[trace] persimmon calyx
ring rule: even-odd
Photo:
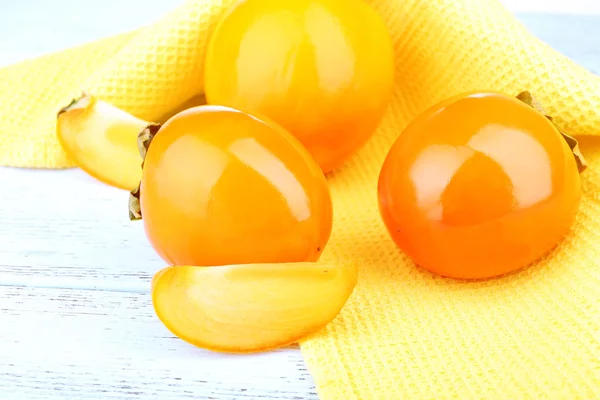
[[[146,155],[152,140],[162,125],[157,123],[153,123],[148,125],[142,130],[139,133],[137,139],[137,147],[142,160],[141,166],[142,170]],[[129,219],[132,221],[142,219],[142,215],[140,201],[141,190],[139,181],[136,188],[130,190],[128,209],[129,207]]]
[[[128,207],[129,211],[129,218],[131,221],[140,220],[142,219],[141,207],[140,202],[140,186],[139,184],[134,190],[130,191]]]
[[[542,114],[553,124],[563,137],[572,151],[577,164],[579,173],[583,173],[588,167],[587,163],[581,151],[577,140],[573,137],[569,135],[555,122],[551,116],[546,113],[546,111],[540,101],[533,96],[529,91],[524,91],[519,94],[516,97]]]
[[[162,124],[154,123],[149,125],[139,132],[137,140],[137,144],[139,153],[142,159],[142,167],[148,150],[152,140],[160,128]]]
[[[58,111],[56,125],[58,139],[68,156],[84,171],[95,178],[107,184],[121,189],[132,190],[139,182],[141,178],[141,161],[137,147],[136,140],[139,132],[155,124],[142,120],[111,104],[102,100],[87,92],[83,92],[79,97],[73,99],[69,104]]]
[[[219,352],[247,353],[268,350],[289,345],[321,329],[331,322],[340,312],[353,292],[357,281],[357,268],[354,266],[307,262],[272,264],[244,264],[206,267],[172,266],[159,271],[152,280],[152,299],[156,314],[163,324],[176,336],[195,346]]]
[[[96,102],[96,98],[92,96],[84,90],[80,96],[72,99],[70,103],[66,106],[60,109],[58,113],[57,112],[57,117],[60,117],[62,114],[76,110],[84,110],[88,108],[91,104]]]

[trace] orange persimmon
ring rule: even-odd
[[[332,228],[332,204],[329,189],[323,173],[307,151],[294,136],[267,118],[249,114],[227,107],[206,105],[190,108],[171,117],[152,136],[145,156],[139,192],[134,193],[149,241],[158,254],[171,265],[190,265],[209,266],[240,263],[317,261],[327,244]]]
[[[385,23],[377,12],[363,0],[248,0],[235,3],[218,24],[210,38],[205,61],[205,90],[208,103],[230,106],[249,112],[257,112],[271,118],[296,136],[310,152],[325,173],[337,168],[354,154],[371,137],[383,116],[391,98],[393,89],[394,57],[392,42]]]
[[[393,240],[416,264],[441,275],[457,278],[488,278],[521,269],[543,256],[558,244],[574,223],[581,196],[581,185],[577,162],[574,153],[559,130],[544,114],[517,98],[497,93],[473,93],[454,97],[423,112],[401,133],[389,151],[380,173],[378,189],[379,205],[382,218]]]
[[[324,327],[338,315],[352,293],[357,281],[357,268],[352,265],[345,266],[307,262],[294,263],[229,265],[214,267],[172,266],[158,272],[153,280],[152,299],[156,314],[164,325],[179,338],[196,346],[219,352],[254,352],[267,350],[288,345]]]

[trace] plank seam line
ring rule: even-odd
[[[150,282],[136,283],[120,283],[116,282],[112,284],[108,284],[102,281],[90,282],[75,280],[36,278],[29,278],[25,280],[14,279],[6,280],[0,276],[0,287],[15,287],[28,288],[51,289],[64,289],[94,291],[117,292],[145,294],[150,294]]]

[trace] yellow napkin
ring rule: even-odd
[[[323,331],[300,343],[322,399],[591,399],[600,397],[600,137],[593,137],[600,132],[600,79],[533,38],[496,0],[370,0],[385,19],[394,38],[397,61],[396,95],[385,119],[372,140],[349,164],[329,178],[335,207],[334,230],[323,259],[357,261],[362,268],[357,290],[340,317]],[[488,89],[516,94],[525,89],[534,92],[561,126],[579,139],[590,167],[583,175],[585,193],[576,226],[563,245],[538,264],[519,273],[486,282],[466,283],[441,278],[415,267],[392,243],[379,217],[376,201],[377,176],[387,149],[411,118],[433,103],[459,92]],[[229,1],[190,1],[152,26],[0,70],[0,164],[33,167],[72,167],[55,139],[54,120],[56,111],[84,88],[141,118],[157,121],[202,91],[203,56],[208,34]]]

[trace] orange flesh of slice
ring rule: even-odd
[[[357,271],[356,267],[307,262],[274,264],[253,264],[206,267],[174,266],[158,271],[152,283],[152,298],[155,310],[162,323],[174,334],[183,340],[196,346],[214,351],[243,353],[269,350],[291,344],[304,337],[321,329],[337,316],[352,293],[357,281]]]
[[[139,152],[137,142],[137,136],[149,123],[138,118],[108,103],[86,94],[61,110],[57,117],[57,133],[59,141],[68,155],[81,169],[102,182],[121,189],[132,190],[138,186],[142,173],[142,159]]]

